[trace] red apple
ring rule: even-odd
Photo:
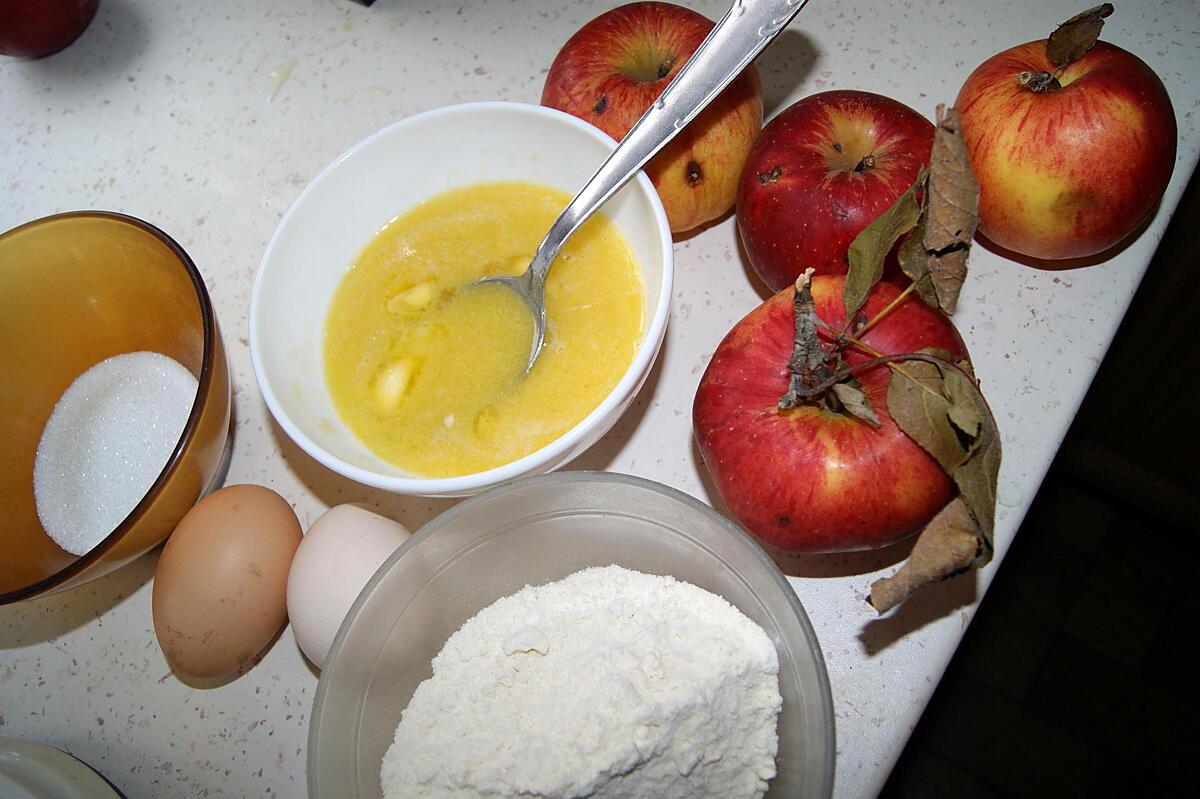
[[[615,8],[590,21],[565,43],[549,70],[541,99],[542,104],[572,114],[591,123],[619,141],[661,93],[715,24],[696,12],[664,2],[639,2]],[[648,164],[645,170],[657,189],[674,232],[684,232],[721,217],[732,208],[743,163],[762,124],[762,89],[755,69],[751,66],[741,75]]]
[[[1149,216],[1163,194],[1173,170],[1176,150],[1176,121],[1170,100],[1158,76],[1136,56],[1109,43],[1097,42],[1084,56],[1066,66],[1058,77],[1060,87],[1037,93],[1017,80],[1020,73],[1054,72],[1040,40],[1000,52],[974,69],[954,102],[961,114],[966,144],[980,187],[979,229],[988,239],[1009,250],[1043,260],[1092,256],[1116,245]]]
[[[0,54],[31,58],[41,57],[62,49],[75,40],[91,21],[97,9],[97,0],[0,0]]]
[[[827,552],[883,547],[921,529],[954,495],[954,484],[934,459],[898,427],[889,416],[886,399],[890,370],[886,365],[870,367],[856,375],[880,422],[880,428],[817,404],[782,411],[777,404],[787,390],[794,331],[793,288],[775,294],[740,321],[719,345],[701,380],[694,400],[693,424],[700,451],[718,491],[739,521],[758,538],[788,552]],[[966,352],[956,330],[947,319],[911,294],[864,334],[861,342],[882,354],[906,353],[933,346],[962,357]],[[818,318],[839,330],[843,326],[843,276],[814,276],[811,289]],[[899,296],[899,288],[882,282],[871,291],[862,311],[871,319]],[[873,356],[852,348],[843,355],[848,364],[862,363]],[[822,332],[822,340],[828,347],[833,339]]]
[[[775,292],[792,284],[807,267],[819,274],[846,274],[846,253],[853,239],[915,182],[920,168],[928,164],[935,127],[916,111],[890,98],[866,92],[843,90],[815,94],[793,104],[765,126],[744,166],[737,198],[737,223],[749,260],[762,281]]]

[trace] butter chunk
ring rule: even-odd
[[[427,280],[403,291],[393,296],[387,303],[387,309],[393,313],[404,313],[416,310],[421,310],[430,306],[438,296],[437,282],[433,280]]]
[[[420,369],[421,359],[417,357],[407,356],[392,361],[381,370],[375,382],[374,399],[378,408],[385,412],[392,412],[397,408],[400,401],[410,390]]]

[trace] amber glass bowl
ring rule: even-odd
[[[159,544],[210,484],[220,467],[229,431],[230,389],[227,363],[214,311],[198,269],[179,245],[154,226],[121,214],[89,211],[63,214],[36,220],[0,235],[0,482],[0,604],[64,590],[109,573]],[[147,494],[124,520],[87,554],[78,557],[58,547],[42,528],[36,510],[33,487],[34,460],[41,433],[59,397],[78,376],[99,361],[118,354],[145,350],[166,354],[188,368],[198,379],[198,392],[182,436]]]

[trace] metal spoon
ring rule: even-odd
[[[534,321],[534,337],[526,372],[533,366],[544,344],[546,320],[544,297],[544,283],[550,267],[566,240],[597,210],[623,186],[667,143],[723,90],[787,25],[809,0],[736,0],[658,98],[632,128],[555,221],[539,246],[528,268],[519,276],[488,276],[471,284],[500,283],[517,292],[530,308]]]

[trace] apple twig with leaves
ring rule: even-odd
[[[797,340],[791,363],[789,389],[778,405],[785,410],[806,402],[839,403],[831,410],[844,410],[876,428],[880,422],[867,397],[854,382],[854,374],[885,364],[891,371],[886,400],[888,413],[900,429],[930,454],[955,483],[960,493],[923,528],[909,558],[896,575],[873,583],[869,602],[881,613],[898,605],[922,587],[990,562],[993,551],[993,523],[1001,448],[996,422],[975,380],[970,363],[938,349],[883,356],[858,339],[825,325],[814,316],[807,272],[796,282],[795,301]],[[818,325],[839,338],[831,351],[824,350],[816,339]],[[851,347],[874,357],[847,366],[840,352]],[[816,349],[801,339],[810,335]]]
[[[1114,6],[1109,3],[1104,3],[1077,14],[1060,24],[1047,40],[1045,49],[1047,59],[1055,68],[1053,72],[1041,71],[1027,71],[1019,73],[1017,78],[1020,85],[1034,92],[1054,91],[1062,88],[1059,78],[1064,68],[1087,53],[1098,40],[1104,24],[1104,19],[1114,13]]]
[[[937,350],[885,355],[878,354],[858,339],[915,291],[931,307],[952,314],[965,278],[967,260],[978,217],[979,192],[962,139],[958,112],[939,106],[931,165],[888,211],[871,223],[851,245],[843,299],[847,321],[827,354],[816,337],[817,320],[808,293],[808,274],[802,276],[795,289],[796,341],[788,392],[780,402],[781,409],[831,392],[845,410],[869,423],[879,424],[867,398],[853,388],[853,374],[885,363],[891,371],[886,400],[888,414],[904,432],[931,455],[956,484],[959,494],[922,529],[910,557],[897,574],[874,583],[869,601],[880,613],[892,608],[925,585],[986,564],[992,556],[996,484],[1000,461],[1000,441],[994,418],[976,382],[970,363]],[[899,251],[901,267],[913,283],[871,320],[858,313],[872,289],[881,280],[885,255],[908,233]],[[874,357],[847,367],[839,353],[849,346]]]
[[[831,552],[886,546],[922,530],[912,556],[896,576],[875,584],[871,602],[883,613],[926,584],[989,561],[1000,447],[994,420],[977,386],[961,338],[943,311],[952,310],[966,275],[966,261],[975,226],[978,189],[962,143],[956,112],[939,111],[930,166],[890,209],[869,224],[849,249],[850,272],[844,277],[806,269],[791,289],[781,290],[737,323],[717,347],[697,387],[692,416],[698,447],[719,494],[742,524],[765,543],[787,552]],[[904,289],[881,281],[884,259],[906,235],[913,284]]]

